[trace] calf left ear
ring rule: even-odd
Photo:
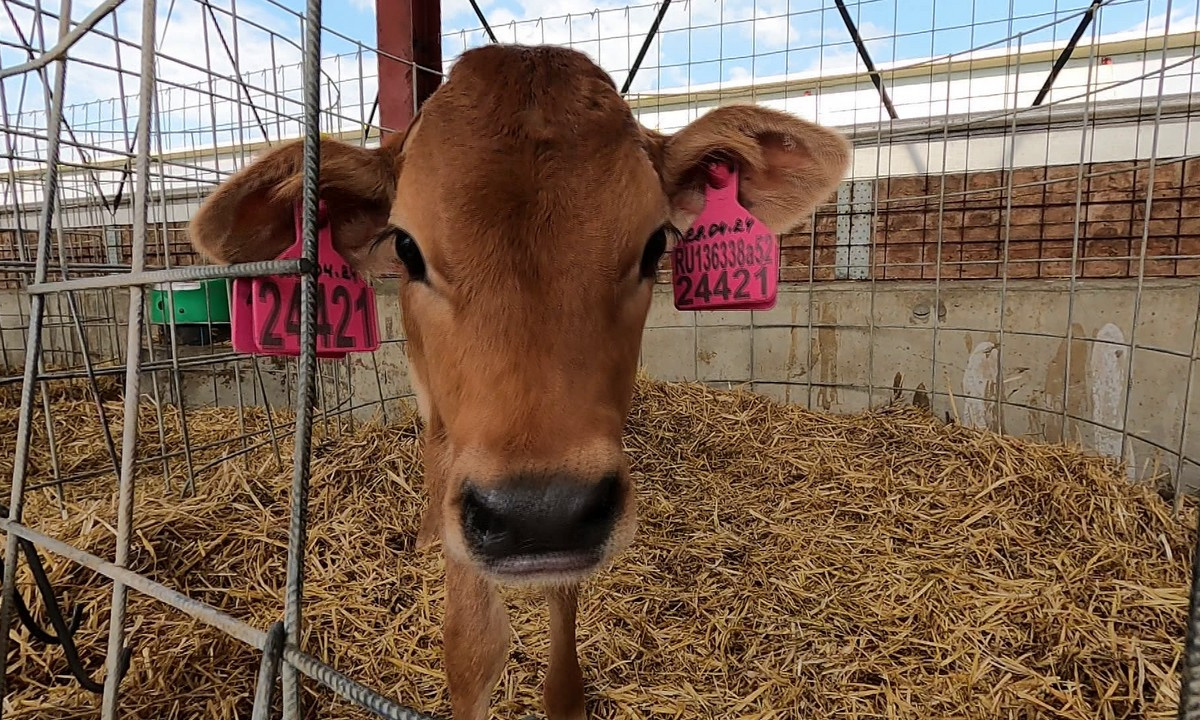
[[[225,264],[275,259],[296,241],[294,204],[301,200],[305,173],[304,140],[297,140],[271,149],[224,181],[204,200],[187,229],[193,246],[205,259]],[[376,262],[378,269],[389,269],[371,258],[369,252],[371,242],[387,223],[401,160],[392,143],[371,150],[324,137],[320,142],[319,186],[328,210],[336,249],[360,272],[368,272]]]
[[[847,139],[839,133],[780,111],[753,105],[728,105],[713,110],[670,137],[652,132],[655,159],[666,191],[671,200],[674,224],[687,227],[703,209],[707,173],[705,163],[712,160],[723,160],[735,162],[739,171],[739,202],[775,233],[787,232],[797,226],[816,206],[830,197],[848,170],[852,149]]]

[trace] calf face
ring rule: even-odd
[[[848,163],[849,147],[839,134],[779,112],[749,105],[715,109],[671,136],[642,128],[608,76],[583,54],[563,48],[492,45],[464,53],[406,133],[375,150],[329,140],[322,141],[320,183],[338,249],[364,274],[397,273],[412,381],[425,428],[425,465],[430,501],[418,542],[442,541],[450,580],[479,607],[461,609],[464,627],[503,629],[492,605],[479,599],[496,583],[534,583],[567,589],[630,543],[635,527],[635,499],[621,442],[657,265],[675,237],[702,208],[706,161],[721,157],[739,165],[741,203],[776,232],[789,230],[834,190]],[[294,142],[272,150],[219,186],[191,222],[191,239],[206,256],[224,263],[274,259],[294,241],[292,207],[302,189],[302,143]],[[497,652],[473,649],[450,678],[457,717],[476,716],[494,678]],[[571,646],[549,670],[564,700],[546,695],[560,716],[574,716],[577,668],[573,663],[574,590],[558,590],[557,619],[569,618],[555,647]],[[459,616],[451,605],[446,622]]]

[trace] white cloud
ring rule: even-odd
[[[1184,7],[1175,9],[1171,14],[1169,29],[1167,25],[1167,13],[1160,13],[1134,25],[1122,31],[1147,36],[1161,35],[1165,32],[1175,33],[1188,32],[1195,32],[1200,30],[1200,23],[1195,8]]]
[[[728,80],[735,83],[747,82],[753,78],[752,72],[745,67],[739,65],[731,68],[727,76]]]
[[[803,29],[820,9],[820,0],[692,0],[670,5],[646,55],[632,89],[642,91],[716,80],[737,64],[749,64],[756,55],[789,51],[799,44],[816,45],[820,32]],[[500,42],[567,44],[588,54],[622,84],[660,6],[648,3],[631,5],[610,0],[516,0],[510,5],[498,6],[485,13]],[[463,30],[449,32],[442,45],[451,60],[464,50],[488,41],[473,17],[462,17]]]

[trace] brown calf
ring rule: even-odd
[[[426,486],[430,497],[417,544],[441,541],[446,561],[445,665],[455,720],[483,720],[506,657],[510,627],[496,587],[517,583],[544,586],[550,605],[551,657],[542,695],[550,720],[584,718],[584,689],[574,641],[577,585],[630,543],[636,524],[635,498],[621,442],[657,265],[672,238],[702,210],[705,160],[722,156],[740,166],[742,204],[776,232],[789,230],[831,194],[848,167],[849,145],[839,134],[780,112],[749,105],[717,108],[671,136],[642,128],[606,73],[581,53],[563,48],[492,45],[466,52],[404,135],[369,150],[326,139],[321,146],[320,184],[338,248],[363,274],[398,273],[411,376],[424,426]],[[294,241],[292,204],[302,195],[302,143],[294,142],[272,150],[219,186],[191,222],[191,240],[208,258],[227,263],[274,259]]]

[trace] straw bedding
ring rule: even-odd
[[[595,718],[1165,718],[1173,715],[1186,610],[1193,509],[1177,518],[1153,491],[1129,485],[1116,465],[1076,451],[944,424],[917,407],[894,406],[855,416],[830,416],[772,402],[753,394],[641,380],[626,439],[640,491],[641,523],[636,545],[583,591],[580,614],[581,659]],[[415,420],[392,418],[392,422],[333,434],[318,428],[311,494],[305,648],[405,705],[448,717],[438,629],[443,607],[441,553],[413,550],[422,496]],[[262,628],[282,615],[290,447],[284,439],[282,468],[266,446],[197,478],[194,494],[180,498],[183,460],[174,459],[168,484],[157,461],[142,466],[132,567]],[[134,592],[128,615],[134,662],[123,684],[123,718],[248,718],[258,654]],[[8,718],[94,718],[97,699],[69,680],[60,649],[41,647],[18,627],[9,660]],[[29,495],[27,522],[104,557],[113,556],[116,501],[111,476],[69,487],[63,514],[49,489]],[[539,684],[547,653],[545,606],[536,594],[508,593],[515,634],[511,659],[494,697],[498,718],[540,715]],[[77,472],[107,463],[94,403],[76,389],[58,393],[52,411],[62,467]],[[80,637],[85,663],[101,676],[109,588],[91,573],[45,555],[65,604],[88,609]],[[188,410],[191,444],[218,443],[194,463],[235,448],[219,443],[246,427],[266,427],[260,410]],[[309,718],[361,718],[367,714],[310,687]],[[10,398],[0,410],[0,473],[9,478],[17,415]],[[34,478],[49,474],[41,414],[35,427]],[[148,407],[139,426],[147,454],[157,451],[160,427]],[[171,449],[182,444],[177,413],[168,407],[162,430]],[[109,387],[110,416],[121,417],[115,386]],[[25,573],[21,592],[33,597]]]

